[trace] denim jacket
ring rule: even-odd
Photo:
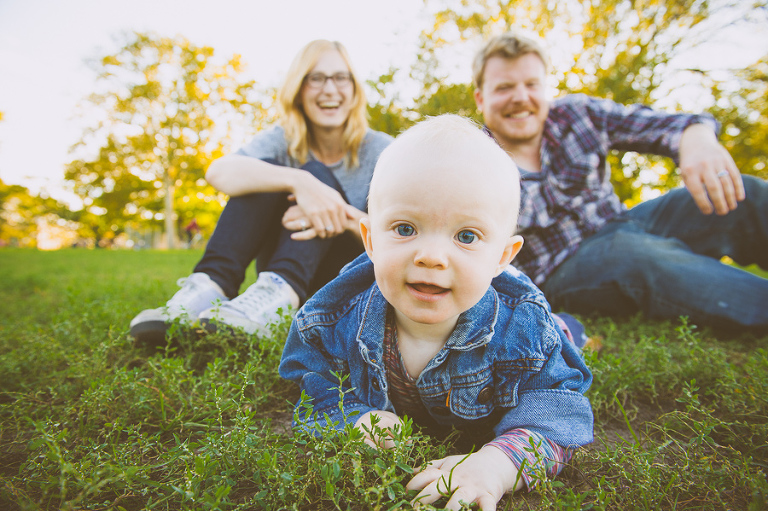
[[[486,436],[492,432],[497,436],[515,428],[525,428],[541,434],[563,447],[576,447],[593,441],[593,417],[589,401],[583,394],[591,384],[592,376],[578,351],[555,323],[542,292],[523,274],[510,267],[493,281],[491,287],[476,305],[460,315],[457,325],[443,348],[428,364],[415,381],[423,402],[436,424]],[[343,427],[347,416],[353,424],[360,415],[348,416],[353,411],[364,413],[375,410],[395,411],[388,397],[387,375],[383,362],[383,340],[388,304],[376,285],[371,260],[364,253],[345,267],[339,276],[315,294],[298,312],[291,327],[279,367],[281,377],[299,383],[302,390],[312,398],[313,414],[305,420]],[[343,391],[343,414],[340,405],[340,396]],[[341,384],[337,375],[347,376]]]

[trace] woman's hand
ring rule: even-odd
[[[309,173],[305,172],[295,181],[289,199],[294,200],[303,213],[303,222],[297,231],[312,228],[315,237],[328,238],[344,233],[346,226],[346,211],[348,205],[338,191],[320,181]],[[283,224],[285,225],[285,215]]]
[[[309,219],[298,205],[293,205],[287,209],[282,219],[282,225],[289,230],[296,231],[291,236],[292,239],[299,240],[306,240],[316,238],[317,234]],[[359,225],[360,219],[367,215],[353,206],[346,204],[344,230],[353,233],[359,238],[360,236]]]
[[[444,508],[458,511],[463,504],[477,503],[483,511],[495,511],[497,503],[507,491],[520,489],[525,484],[518,476],[518,470],[507,455],[496,447],[486,446],[473,454],[451,456],[430,462],[423,470],[415,475],[406,486],[408,490],[422,490],[413,501],[416,508],[420,504],[431,504],[443,496],[451,495]]]

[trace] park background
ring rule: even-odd
[[[371,126],[394,135],[425,116],[454,111],[478,119],[471,88],[471,57],[484,39],[511,27],[520,27],[542,36],[550,48],[554,72],[549,85],[552,97],[567,92],[582,92],[626,103],[645,103],[665,110],[710,111],[721,123],[721,138],[744,173],[768,177],[764,148],[768,135],[768,9],[765,1],[526,1],[394,0],[385,4],[366,0],[217,2],[215,6],[195,1],[116,1],[74,0],[69,2],[1,0],[0,15],[0,245],[51,249],[71,246],[149,248],[184,246],[185,228],[194,218],[204,239],[210,235],[226,198],[205,183],[204,173],[211,160],[234,149],[275,120],[274,94],[293,55],[309,40],[320,37],[340,40],[348,47],[368,97]],[[628,206],[681,184],[671,160],[615,152],[612,158],[614,184]]]
[[[721,137],[743,172],[766,177],[765,145],[768,135],[768,2],[727,0],[487,1],[429,0],[221,1],[0,0],[0,181],[0,411],[0,510],[277,510],[407,510],[414,495],[403,488],[415,466],[458,450],[453,444],[403,430],[391,452],[366,449],[354,429],[319,439],[289,432],[298,387],[279,378],[276,370],[290,319],[274,327],[269,336],[198,335],[174,326],[166,346],[138,346],[128,334],[128,322],[140,310],[165,302],[203,253],[200,246],[182,250],[37,250],[71,246],[133,248],[173,245],[193,217],[208,236],[226,199],[202,180],[208,163],[274,121],[274,91],[295,52],[309,40],[320,37],[344,41],[365,84],[372,126],[394,134],[426,115],[452,111],[475,117],[468,63],[483,39],[516,25],[545,36],[553,57],[552,96],[575,91],[672,110],[709,111],[722,123]],[[498,509],[691,510],[768,510],[768,336],[698,328],[686,320],[652,321],[637,316],[626,318],[582,317],[595,348],[583,351],[595,379],[588,393],[595,415],[595,442],[579,452],[555,481],[540,480],[535,491],[505,496]],[[671,161],[614,152],[613,181],[628,206],[680,184]]]

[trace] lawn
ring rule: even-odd
[[[453,440],[439,441],[405,430],[392,451],[378,452],[363,446],[354,430],[319,440],[291,432],[292,405],[299,397],[297,388],[277,376],[277,366],[289,321],[275,327],[269,338],[239,338],[221,334],[200,337],[177,331],[177,341],[155,350],[136,346],[128,335],[128,322],[141,309],[161,305],[177,289],[176,280],[187,275],[201,255],[200,251],[143,252],[70,249],[56,253],[0,248],[0,510],[33,509],[302,509],[407,509],[411,495],[404,488],[412,468],[430,459],[454,452]],[[658,323],[635,317],[608,319],[583,318],[590,334],[600,339],[601,350],[584,352],[596,380],[588,393],[595,411],[595,443],[579,452],[556,481],[541,481],[536,490],[504,497],[498,509],[768,509],[768,336],[731,335],[691,326],[684,320]]]

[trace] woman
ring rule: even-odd
[[[312,292],[333,278],[344,265],[363,251],[358,229],[359,219],[365,215],[367,193],[374,166],[380,153],[392,140],[391,136],[369,129],[366,117],[366,98],[344,46],[337,42],[318,40],[307,44],[295,58],[278,93],[279,120],[276,126],[257,135],[244,147],[213,162],[205,176],[211,185],[230,196],[202,258],[190,276],[179,281],[181,288],[163,307],[141,311],[131,322],[131,334],[141,343],[163,343],[168,324],[177,319],[189,324],[198,319],[211,331],[216,323],[242,329],[247,333],[267,333],[267,325],[279,318],[278,309],[298,308]],[[257,258],[258,281],[238,296],[248,265]]]

